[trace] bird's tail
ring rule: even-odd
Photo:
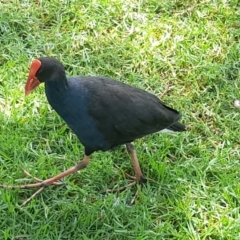
[[[179,122],[175,122],[175,123],[168,127],[167,129],[172,131],[177,132],[185,131],[186,130],[186,126],[183,124]]]

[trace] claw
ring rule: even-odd
[[[26,205],[28,203],[35,197],[44,190],[47,186],[52,185],[60,186],[65,184],[57,181],[82,169],[86,168],[90,160],[90,156],[85,155],[83,159],[73,167],[72,167],[65,171],[55,176],[45,180],[44,181],[38,178],[34,177],[28,172],[26,170],[22,169],[23,173],[29,177],[33,178],[37,183],[21,185],[0,185],[0,188],[13,189],[24,189],[35,188],[39,188],[34,194],[25,201],[23,203],[21,206],[22,207]]]

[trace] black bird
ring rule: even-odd
[[[178,132],[185,130],[185,126],[179,122],[180,116],[179,112],[167,106],[160,100],[152,94],[140,89],[106,77],[95,77],[79,76],[67,77],[65,71],[64,67],[57,59],[50,57],[41,57],[32,62],[27,82],[25,88],[25,94],[27,95],[41,83],[45,83],[45,92],[49,103],[52,107],[68,125],[76,135],[85,148],[85,156],[77,165],[54,177],[38,183],[25,185],[19,187],[24,188],[40,187],[42,189],[54,183],[60,179],[68,175],[84,168],[88,165],[92,153],[99,150],[106,151],[118,145],[125,144],[131,159],[135,174],[136,181],[142,183],[146,181],[139,164],[134,146],[132,142],[136,139],[165,129]]]

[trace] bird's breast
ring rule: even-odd
[[[91,99],[91,95],[87,92],[80,88],[69,88],[62,91],[57,89],[53,89],[46,87],[45,90],[47,98],[49,103],[52,107],[61,117],[68,125],[77,136],[84,146],[91,152],[99,150],[107,150],[111,147],[110,143],[106,140],[104,135],[98,130],[97,123],[96,119],[92,117],[89,113],[89,102]]]

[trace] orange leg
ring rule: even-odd
[[[147,182],[147,180],[144,176],[141,170],[139,162],[137,156],[135,148],[133,143],[127,143],[126,146],[128,153],[130,156],[134,171],[135,175],[136,176],[132,176],[126,173],[124,173],[125,176],[129,178],[134,180],[134,181],[124,186],[117,189],[107,189],[107,192],[113,192],[120,191],[124,191],[126,188],[134,186],[138,183],[143,184]],[[132,200],[131,199],[131,204],[133,204],[138,195],[138,191],[136,191],[136,192]],[[116,168],[121,169],[117,166],[116,164]]]
[[[47,186],[52,185],[60,185],[62,184],[57,182],[57,181],[65,177],[82,169],[86,168],[90,161],[90,156],[87,156],[85,155],[82,161],[81,161],[76,165],[61,173],[51,178],[47,179],[43,181],[37,178],[33,178],[39,183],[31,184],[27,184],[18,186],[0,185],[1,188],[16,189],[24,189],[35,188],[39,188],[36,192],[21,205],[22,206],[26,205],[29,202],[37,195],[44,190]],[[25,174],[30,175],[29,173],[25,171]]]
[[[144,176],[141,170],[139,162],[137,156],[135,148],[133,143],[127,143],[126,146],[128,152],[130,156],[133,167],[135,173],[135,177],[137,181],[141,184],[142,183],[146,183],[147,181],[147,180]]]

